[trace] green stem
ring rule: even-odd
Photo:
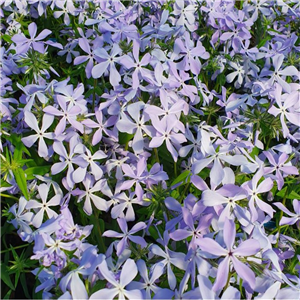
[[[185,198],[185,194],[188,189],[190,185],[189,181],[185,186],[184,190],[183,191],[182,196],[179,202],[182,203],[183,199]]]
[[[284,207],[286,202],[287,196],[288,187],[285,192],[284,197],[282,203]],[[278,231],[278,236],[276,244],[276,247],[278,247],[279,240],[280,236],[280,232],[281,226],[279,226]],[[283,212],[281,209],[280,214],[279,220],[281,220],[283,216]]]
[[[3,250],[0,252],[1,254],[4,253],[11,251],[12,251],[13,248],[14,250],[17,249],[23,248],[28,246],[28,244],[26,244],[24,245],[17,246],[6,250]]]
[[[94,112],[95,108],[95,104],[96,94],[95,88],[96,90],[97,81],[98,80],[94,79],[93,94],[92,111],[93,110]]]
[[[102,235],[99,219],[98,213],[95,209],[94,211],[94,215],[96,226],[98,233],[97,237],[98,241],[98,242],[100,249],[99,249],[101,253],[105,253],[106,251],[106,247],[104,243],[104,241],[102,237]]]
[[[161,164],[160,163],[160,162],[157,148],[154,148],[154,152],[156,159],[157,163]]]
[[[229,272],[228,275],[227,281],[225,286],[223,290],[225,291],[228,287],[230,282],[230,279],[232,274]]]
[[[19,201],[19,199],[18,198],[11,195],[0,193],[0,196],[3,197],[14,199],[14,200]]]

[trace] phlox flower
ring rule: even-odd
[[[61,10],[56,11],[55,10],[53,14],[54,18],[58,18],[63,15],[64,15],[64,24],[68,26],[70,23],[70,15],[76,16],[77,11],[73,3],[73,1],[56,1],[55,4],[57,7],[61,9]]]
[[[75,164],[83,168],[87,166],[89,164],[88,163],[81,155],[83,151],[77,146],[80,145],[80,144],[77,136],[74,136],[70,139],[69,144],[69,153],[67,153],[66,149],[61,141],[55,141],[53,145],[53,149],[60,157],[60,162],[58,162],[52,165],[51,169],[51,173],[54,175],[59,173],[65,169],[66,167],[68,168],[66,176],[68,185],[71,187],[75,184],[72,178],[72,174],[74,170],[73,164]],[[75,155],[75,154],[79,154],[80,155]]]
[[[300,112],[295,110],[295,106],[299,103],[299,96],[297,92],[293,92],[289,94],[286,94],[282,95],[282,89],[281,85],[277,84],[276,85],[275,91],[271,94],[275,97],[275,102],[268,111],[268,112],[276,117],[276,116],[280,115],[280,119],[282,127],[284,137],[290,137],[290,132],[286,123],[285,120],[286,119],[291,123],[299,127],[300,127]],[[277,106],[274,105],[276,102]]]
[[[284,184],[284,178],[288,175],[298,175],[299,173],[298,169],[294,166],[292,166],[291,162],[286,162],[289,158],[289,156],[285,153],[284,152],[280,155],[278,155],[269,151],[264,151],[263,153],[268,160],[271,165],[271,166],[266,167],[265,166],[264,171],[267,176],[268,173],[270,177],[275,179],[277,183],[278,189],[279,190],[281,190]],[[275,176],[272,174],[275,170]]]
[[[142,153],[144,149],[144,142],[143,131],[149,136],[153,136],[155,131],[152,126],[144,124],[149,120],[144,113],[141,113],[145,105],[143,102],[137,102],[127,106],[127,112],[131,118],[130,118],[124,113],[122,117],[116,124],[116,126],[120,132],[124,132],[134,134],[134,137],[132,143],[132,147],[135,153],[138,154]]]
[[[82,114],[82,109],[79,105],[75,105],[72,103],[67,104],[65,100],[66,99],[58,98],[57,97],[57,101],[59,105],[62,110],[58,110],[56,107],[52,106],[46,106],[43,110],[45,113],[53,116],[57,116],[62,117],[57,125],[55,129],[55,134],[58,136],[62,134],[65,130],[66,129],[67,121],[71,124],[72,127],[76,129],[80,132],[84,133],[83,126],[78,120],[77,122],[77,117],[81,112]]]
[[[66,55],[66,62],[68,63],[72,63],[73,59],[72,56],[77,57],[80,55],[79,51],[74,50],[74,48],[77,46],[77,42],[75,41],[73,41],[69,43],[64,47],[64,50],[59,51],[57,54],[60,56]]]
[[[129,290],[136,289],[141,290],[143,293],[143,299],[151,299],[151,295],[153,291],[154,295],[159,291],[162,289],[161,288],[155,284],[155,283],[164,272],[164,268],[163,264],[156,264],[148,274],[148,272],[146,264],[144,260],[141,259],[136,262],[138,269],[139,275],[143,278],[143,282],[132,281],[128,286]]]
[[[257,194],[265,193],[271,190],[273,186],[273,182],[271,178],[267,178],[260,183],[258,185],[258,183],[260,179],[264,174],[263,168],[262,168],[257,171],[257,172],[253,177],[251,181],[246,182],[241,186],[246,190],[247,190],[250,200],[249,201],[249,209],[251,213],[251,219],[254,223],[258,218],[258,213],[256,207],[255,209],[255,204],[263,211],[267,213],[270,217],[273,217],[273,212],[275,212],[273,208],[267,203],[259,198]]]
[[[193,163],[192,168],[193,174],[197,174],[211,163],[213,162],[213,166],[210,172],[210,177],[213,184],[218,185],[221,183],[225,175],[224,170],[222,166],[221,161],[226,162],[232,165],[236,166],[247,165],[248,161],[244,155],[237,154],[232,156],[227,154],[229,150],[220,148],[219,152],[216,152],[212,146],[209,150],[210,157],[206,158],[198,159]]]
[[[108,269],[107,264],[105,260],[98,266],[100,271],[102,275],[112,286],[112,288],[105,288],[98,291],[92,294],[89,299],[91,300],[93,299],[97,300],[98,299],[115,299],[116,296],[118,296],[118,299],[125,299],[125,297],[128,299],[143,299],[143,295],[141,290],[136,289],[130,290],[126,289],[126,286],[135,278],[138,273],[138,269],[133,259],[127,259],[122,268],[119,281],[115,277],[112,272]]]
[[[150,148],[156,148],[160,146],[166,141],[166,145],[174,160],[176,163],[178,156],[178,154],[175,148],[176,146],[179,147],[182,143],[186,142],[186,140],[185,136],[181,133],[177,133],[173,131],[175,125],[177,124],[168,120],[164,119],[160,120],[158,118],[154,121],[154,123],[152,119],[152,123],[154,127],[157,131],[156,136],[153,137],[150,142],[149,145]]]
[[[231,217],[232,212],[241,224],[245,226],[250,222],[248,215],[247,217],[247,212],[244,208],[237,204],[237,202],[246,198],[248,194],[246,190],[241,187],[237,186],[233,184],[226,184],[217,190],[207,190],[203,191],[202,195],[201,200],[205,206],[212,207],[217,207],[217,205],[226,205],[222,211],[219,216],[218,223],[223,224],[226,219]]]
[[[115,138],[117,141],[117,135],[115,131],[116,130],[109,130],[108,127],[110,127],[116,124],[117,120],[117,116],[112,116],[110,117],[106,120],[101,110],[97,110],[95,113],[96,121],[93,120],[88,118],[83,121],[82,120],[82,124],[89,128],[96,129],[95,133],[93,134],[92,145],[94,146],[99,143],[102,139],[104,133],[108,136]]]
[[[299,228],[300,226],[300,201],[295,199],[293,201],[293,206],[295,213],[293,213],[286,208],[282,203],[278,202],[274,203],[279,209],[285,213],[291,217],[287,217],[283,216],[279,224],[280,226],[285,225],[292,225],[296,223]]]
[[[96,56],[95,58],[94,50],[96,46],[95,43],[92,49],[91,48],[89,44],[89,40],[87,38],[83,37],[78,39],[78,43],[80,47],[83,51],[87,53],[87,55],[82,55],[75,57],[74,61],[74,65],[78,65],[88,61],[87,66],[86,64],[85,70],[87,78],[90,78],[92,75],[92,69],[94,65],[94,61],[96,61]]]
[[[202,250],[214,255],[219,256],[224,256],[224,258],[219,265],[217,273],[216,280],[213,286],[213,291],[219,291],[225,286],[228,276],[231,262],[233,266],[238,275],[249,285],[250,289],[254,290],[255,284],[255,274],[250,268],[240,261],[237,257],[242,256],[250,256],[256,254],[260,250],[260,246],[258,241],[251,239],[241,242],[237,248],[234,248],[234,244],[236,235],[236,230],[234,222],[230,219],[226,219],[224,225],[223,233],[224,241],[227,249],[222,248],[217,242],[210,238],[206,238],[198,239],[196,242]]]
[[[104,48],[97,48],[94,52],[95,55],[101,59],[101,62],[94,66],[91,72],[93,78],[98,78],[102,76],[105,72],[105,71],[109,69],[109,80],[112,86],[117,86],[121,80],[121,77],[119,73],[116,68],[115,63],[119,63],[120,59],[120,58],[116,56],[119,55],[122,51],[118,45],[119,44],[113,44],[110,55]]]
[[[105,179],[100,180],[96,182],[95,181],[94,177],[88,173],[87,173],[85,178],[82,182],[86,190],[85,191],[79,190],[78,193],[79,197],[78,198],[78,202],[82,201],[83,198],[85,198],[84,206],[83,208],[85,212],[88,216],[92,214],[92,208],[91,201],[92,201],[96,208],[102,211],[107,211],[108,207],[106,200],[102,198],[95,194],[96,192],[101,191],[103,184],[104,186]]]
[[[186,32],[184,36],[184,43],[181,38],[177,38],[175,41],[174,48],[174,53],[176,53],[179,57],[179,58],[183,57],[183,58],[177,65],[180,70],[189,71],[190,69],[192,73],[197,76],[200,72],[201,68],[201,63],[198,57],[200,57],[203,59],[208,59],[210,55],[209,54],[202,45],[201,41],[199,39],[195,48],[194,46],[194,42],[191,40],[188,32]]]
[[[54,116],[45,114],[43,116],[42,125],[41,129],[39,128],[37,120],[33,113],[29,112],[30,111],[26,111],[24,112],[25,120],[26,124],[36,132],[36,134],[25,137],[22,138],[22,143],[23,141],[24,145],[30,148],[37,140],[39,140],[38,149],[38,153],[40,157],[47,157],[49,154],[49,150],[44,140],[44,138],[50,139],[54,139],[54,133],[50,132],[46,133],[45,131],[52,125],[54,118]]]
[[[48,207],[53,206],[57,206],[60,204],[61,196],[58,194],[54,195],[49,201],[47,201],[49,190],[49,185],[43,183],[43,184],[39,185],[38,188],[38,192],[40,197],[42,201],[42,203],[36,200],[29,200],[26,206],[27,209],[33,209],[38,211],[36,213],[32,220],[32,225],[34,225],[37,229],[41,226],[43,219],[45,211],[46,212],[49,219],[53,217],[57,217],[57,213],[53,210]]]
[[[18,55],[19,54],[26,53],[31,46],[35,51],[42,53],[46,52],[45,51],[44,44],[45,43],[40,41],[42,40],[48,36],[51,32],[50,30],[46,29],[43,30],[40,34],[36,36],[37,32],[37,26],[34,22],[28,25],[28,29],[30,37],[30,39],[27,39],[23,33],[21,34],[17,34],[12,37],[12,41],[16,43],[17,45],[16,50]]]
[[[125,249],[128,245],[129,240],[136,244],[138,244],[143,248],[147,246],[147,244],[143,237],[137,236],[133,236],[135,233],[146,228],[147,226],[144,222],[140,222],[136,223],[128,232],[128,228],[126,220],[123,218],[118,218],[117,221],[122,232],[123,233],[119,233],[115,231],[111,230],[105,231],[102,236],[109,237],[121,238],[117,245],[117,256],[120,256]]]
[[[133,207],[133,204],[143,205],[144,203],[136,197],[136,193],[131,192],[128,197],[127,194],[123,192],[117,196],[116,200],[119,202],[115,204],[111,211],[111,215],[113,219],[120,218],[125,218],[126,222],[135,220],[135,211]],[[126,212],[123,211],[127,210],[126,211]]]
[[[193,4],[189,4],[185,7],[185,1],[183,0],[176,0],[174,4],[174,7],[173,14],[179,18],[176,21],[176,26],[185,26],[187,27],[189,31],[193,32],[197,27],[195,23],[195,16],[196,6]]]
[[[273,65],[274,67],[274,71],[266,70],[268,69],[263,69],[261,73],[261,76],[271,76],[271,78],[267,81],[267,85],[271,86],[276,82],[281,86],[284,91],[290,93],[291,91],[291,86],[281,77],[292,76],[298,76],[298,70],[293,66],[289,66],[283,69],[282,68],[283,61],[285,56],[282,54],[278,54],[273,57],[272,58]]]
[[[132,87],[133,89],[137,89],[139,87],[140,83],[140,76],[144,79],[149,77],[149,70],[144,67],[150,63],[151,57],[152,56],[148,53],[145,54],[141,60],[140,60],[139,56],[140,48],[140,42],[134,39],[133,44],[133,49],[132,51],[134,60],[128,55],[124,55],[120,60],[120,64],[124,65],[127,69],[135,68],[133,69],[135,69],[132,74]]]
[[[103,173],[103,171],[101,167],[96,162],[96,160],[100,160],[106,158],[107,156],[102,150],[98,150],[93,155],[90,150],[86,147],[85,148],[85,152],[80,156],[88,162],[88,164],[86,167],[80,167],[75,170],[72,175],[72,178],[76,184],[80,182],[85,178],[87,171],[88,166],[90,167],[90,171],[93,176],[94,176],[96,180],[98,180],[102,177]]]
[[[105,259],[105,256],[102,254],[98,255],[96,247],[88,247],[84,252],[81,258],[79,266],[75,269],[71,271],[62,278],[59,284],[60,288],[64,293],[68,290],[70,290],[73,299],[83,299],[88,300],[88,294],[86,288],[84,284],[78,275],[88,276],[92,275],[96,269],[97,265],[101,264]]]
[[[183,207],[182,208],[182,213],[183,219],[186,225],[186,227],[181,229],[178,229],[174,231],[169,234],[170,238],[176,241],[179,241],[187,238],[191,236],[192,238],[189,244],[189,249],[192,248],[196,249],[196,246],[195,241],[199,238],[203,237],[203,235],[209,232],[208,229],[210,225],[213,214],[207,214],[203,216],[201,216],[197,226],[195,226],[195,221],[191,213],[187,208]],[[187,227],[189,229],[184,229]]]
[[[32,230],[30,226],[32,218],[35,217],[33,213],[26,210],[26,206],[28,202],[23,196],[19,198],[19,203],[14,204],[9,210],[15,217],[15,218],[10,221],[16,229],[17,227],[18,229],[18,233],[21,237],[24,236],[29,236],[32,232]]]

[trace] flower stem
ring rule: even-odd
[[[280,227],[278,223],[278,236],[276,244],[276,247],[278,247],[279,240],[280,236],[280,232],[281,226]],[[285,206],[287,195],[288,187],[285,192],[284,197],[282,202],[283,206]],[[281,209],[280,214],[280,216],[278,220],[282,220],[281,219],[283,215],[283,211]]]
[[[161,164],[160,163],[160,162],[157,148],[154,148],[154,151],[157,163]]]
[[[94,215],[95,223],[98,233],[96,236],[97,236],[98,242],[100,249],[99,248],[100,252],[101,253],[105,253],[106,251],[106,247],[104,243],[104,241],[102,237],[102,234],[99,220],[99,216],[98,211],[94,210]]]

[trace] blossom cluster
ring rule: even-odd
[[[110,0],[43,0],[1,0],[0,16],[4,19],[2,26],[0,101],[1,133],[1,193],[8,202],[11,222],[24,242],[33,244],[32,259],[38,261],[39,267],[32,271],[40,282],[35,292],[42,291],[43,299],[300,299],[300,197],[299,178],[300,72],[299,1],[261,0],[238,1],[228,0],[136,0],[132,1]]]

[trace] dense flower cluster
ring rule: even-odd
[[[300,299],[300,294],[300,199],[299,176],[300,74],[299,1],[252,0],[246,1],[222,0],[136,0],[132,1],[110,0],[44,0],[2,0],[0,14],[3,20],[2,26],[0,104],[1,128],[1,191],[10,204],[10,219],[23,241],[34,244],[32,259],[38,260],[41,267],[33,270],[40,282],[36,291],[42,291],[46,299]]]

